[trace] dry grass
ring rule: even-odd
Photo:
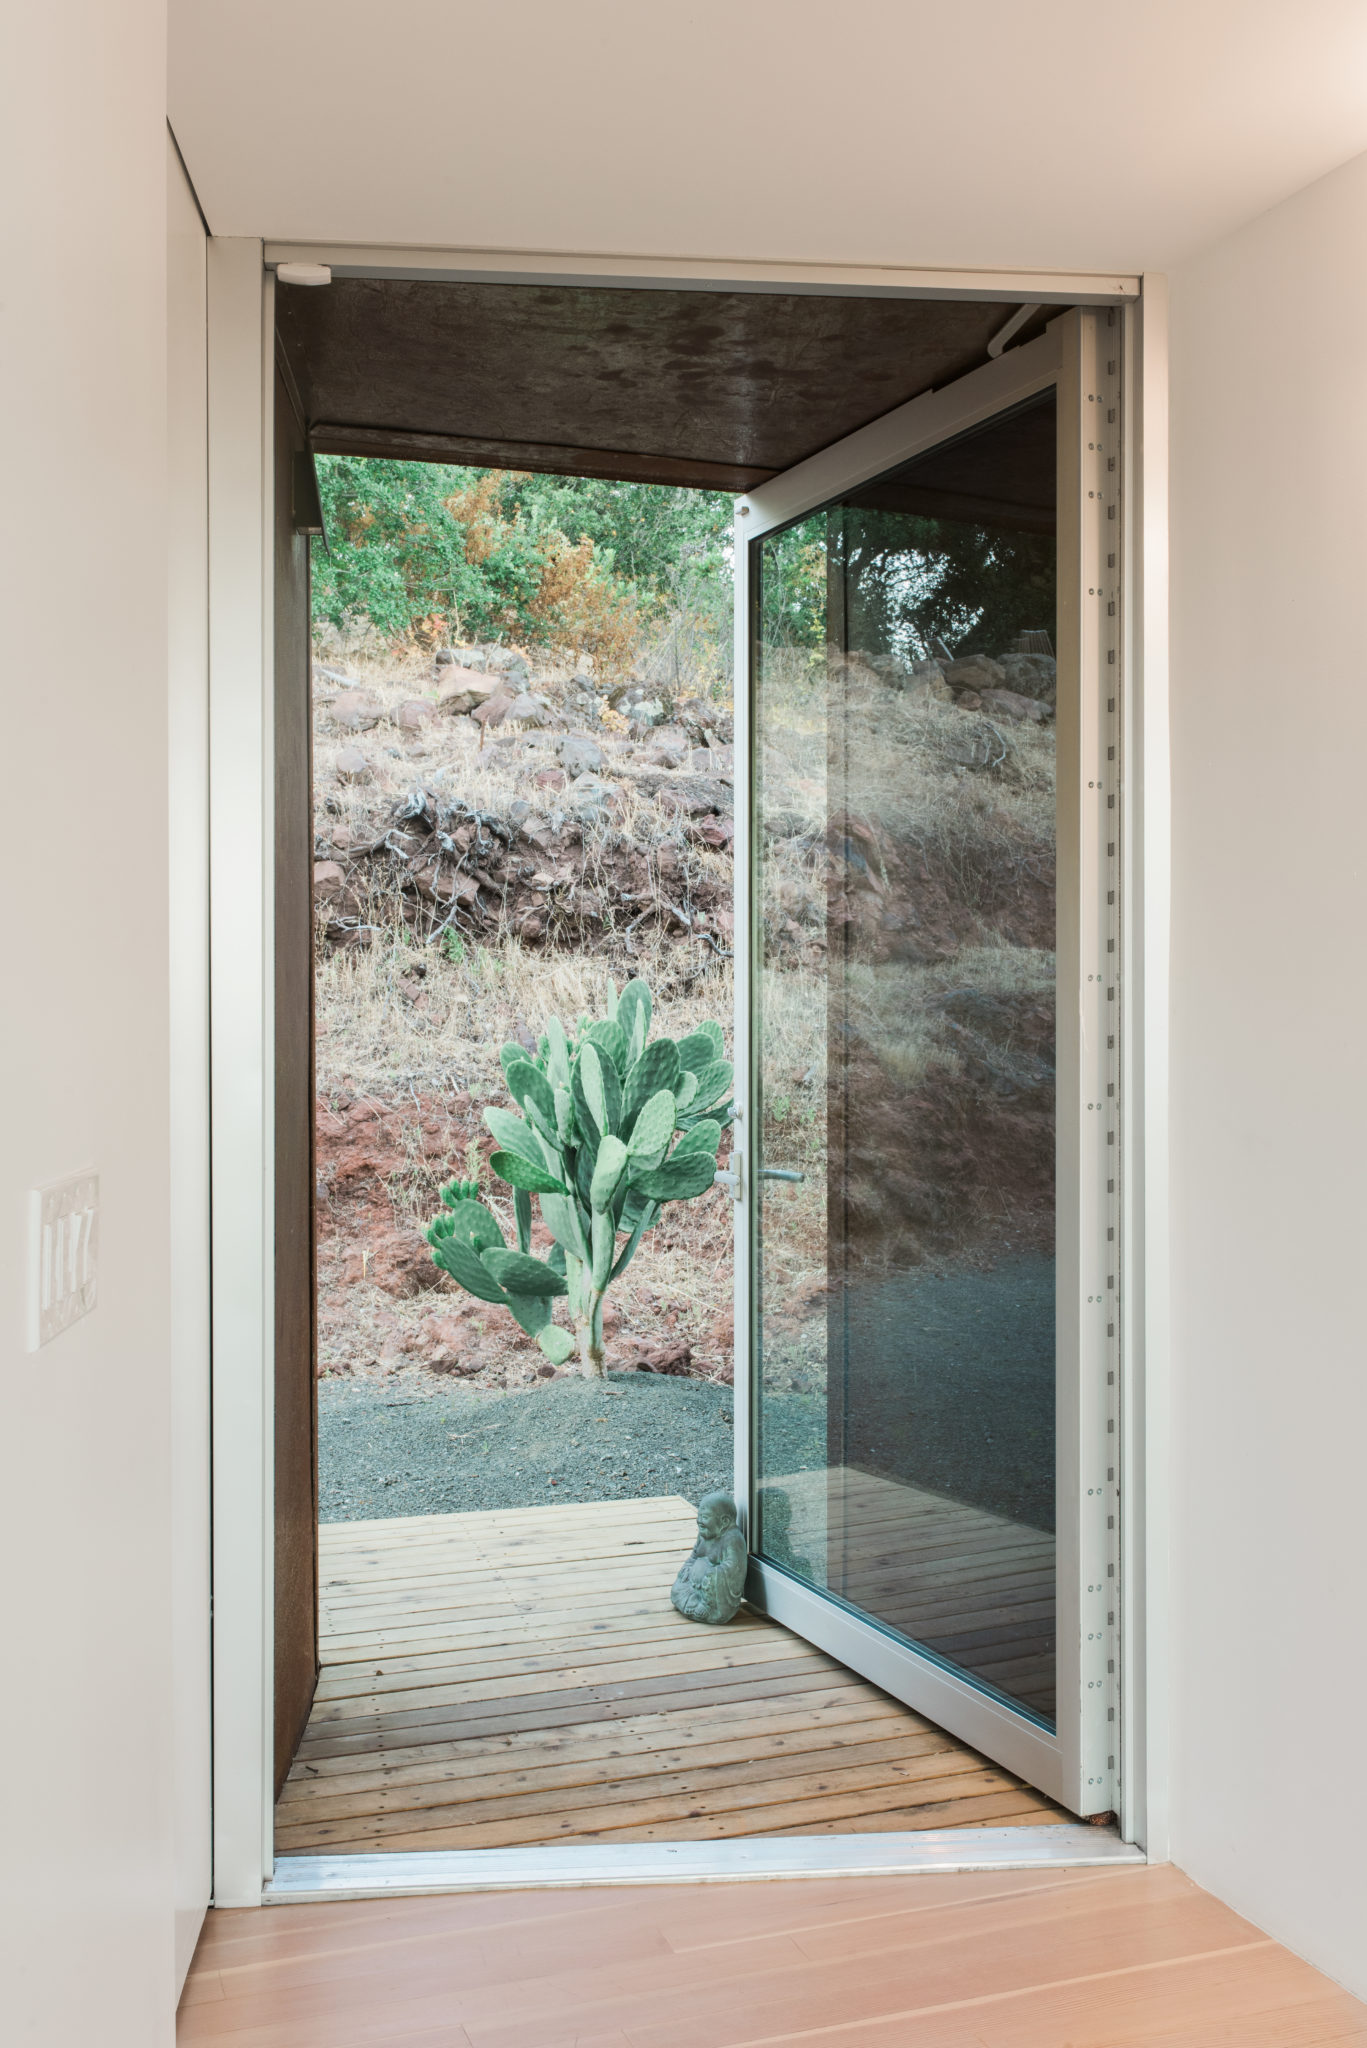
[[[606,963],[567,952],[533,952],[506,935],[485,946],[468,946],[459,961],[419,944],[403,929],[391,929],[384,942],[363,950],[342,950],[320,957],[316,977],[318,1091],[323,1098],[367,1094],[384,1100],[465,1089],[477,1102],[505,1100],[499,1049],[523,1029],[538,1033],[552,1014],[567,1020],[604,1015],[610,971]],[[666,945],[642,953],[631,969],[649,981],[655,994],[654,1035],[684,1036],[708,1016],[721,1021],[729,1039],[732,1014],[731,966],[712,953],[680,962]],[[419,996],[404,982],[415,962],[426,968]]]

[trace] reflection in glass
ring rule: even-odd
[[[757,1159],[758,1549],[769,1558],[1051,1723],[1054,1712],[1055,411],[1051,392],[756,544]]]

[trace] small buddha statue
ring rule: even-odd
[[[698,1537],[692,1552],[679,1571],[670,1594],[674,1606],[685,1618],[712,1625],[728,1623],[740,1608],[747,1570],[747,1547],[737,1525],[737,1511],[733,1499],[723,1491],[705,1494],[698,1507]]]

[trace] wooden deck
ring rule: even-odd
[[[685,1622],[668,1603],[671,1580],[696,1531],[689,1503],[671,1498],[323,1525],[321,1532],[322,1671],[312,1716],[276,1811],[278,1852],[474,1848],[582,1840],[631,1842],[1046,1822],[1068,1818],[1038,1794],[776,1624],[746,1613],[719,1630]]]
[[[1055,1871],[477,1894],[210,1912],[181,2005],[179,2048],[544,2048],[1128,2048],[1367,2048],[1367,2008],[1169,1867],[1115,1871]]]

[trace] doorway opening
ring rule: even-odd
[[[1053,813],[1072,793],[1052,780],[1060,664],[1081,675],[1052,581],[1058,430],[1051,371],[983,430],[942,433],[929,459],[869,467],[853,492],[762,470],[735,526],[713,513],[715,578],[739,591],[736,656],[675,611],[628,641],[602,553],[590,645],[580,589],[541,641],[515,616],[413,608],[403,644],[338,591],[345,578],[324,558],[313,665],[319,1217],[319,1680],[277,1810],[277,1853],[296,1856],[1063,1823],[1072,1815],[988,1720],[936,1718],[859,1632],[940,1669],[1005,1721],[1055,1735],[1056,1283],[1052,1274],[1056,1104]],[[654,1035],[685,1040],[716,1027],[750,1124],[725,1129],[716,1164],[730,1179],[655,1224],[604,1333],[608,1375],[594,1380],[435,1270],[422,1230],[455,1180],[533,1257],[555,1237],[525,1238],[484,1110],[509,1109],[507,1048],[544,1064],[553,1015],[579,1040],[631,979],[651,985]],[[701,1496],[733,1481],[755,1558],[747,1607],[724,1629],[684,1622],[667,1604]],[[542,471],[439,469],[425,447],[398,524],[411,537],[418,486],[435,488],[468,570],[526,539]],[[337,553],[375,554],[385,455],[323,476]],[[593,563],[562,466],[559,536],[540,561]],[[729,1360],[731,1193],[740,1198],[740,1385]],[[322,424],[305,399],[311,449],[402,436]],[[737,953],[746,978],[733,1025],[726,1012]],[[600,497],[661,491],[618,474]],[[708,504],[693,479],[672,498]]]

